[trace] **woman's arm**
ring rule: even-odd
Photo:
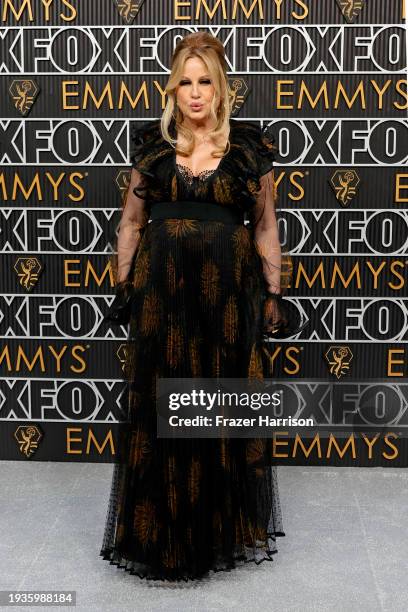
[[[130,270],[133,257],[138,247],[141,237],[141,230],[148,222],[149,216],[146,205],[146,201],[141,196],[134,193],[135,187],[140,193],[145,185],[145,179],[138,170],[132,168],[130,182],[121,218],[117,242],[117,284],[126,280]]]
[[[270,293],[281,293],[281,249],[275,209],[276,209],[276,188],[274,180],[274,170],[272,169],[260,178],[260,182],[261,188],[256,197],[256,203],[253,210],[251,219],[254,230],[254,242],[257,250],[262,259],[265,284],[266,291]]]

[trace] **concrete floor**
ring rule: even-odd
[[[108,464],[9,462],[0,463],[0,589],[26,590],[30,589],[77,590],[77,608],[18,607],[17,610],[68,610],[108,612],[142,611],[203,612],[231,610],[281,612],[335,611],[348,612],[404,611],[408,609],[408,469],[311,467],[278,466],[278,478],[286,537],[278,539],[279,551],[272,561],[256,566],[252,563],[229,572],[220,572],[203,581],[177,584],[144,581],[110,564],[99,556],[113,466]]]

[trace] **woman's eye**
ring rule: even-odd
[[[208,79],[205,79],[200,81],[200,84],[209,84],[212,82]],[[178,84],[183,85],[190,84],[190,81],[183,80]]]

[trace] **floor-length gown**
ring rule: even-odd
[[[139,124],[131,130],[132,181],[122,215],[117,243],[117,263],[122,277],[126,270],[135,290],[129,333],[126,368],[127,386],[122,399],[128,425],[120,443],[120,460],[115,465],[101,555],[105,559],[143,578],[169,580],[187,580],[202,577],[210,570],[227,570],[249,561],[259,564],[277,552],[276,537],[283,534],[276,470],[269,439],[207,438],[181,439],[157,438],[155,399],[156,377],[237,377],[261,379],[272,375],[271,356],[262,341],[262,301],[265,289],[273,292],[278,287],[280,270],[277,227],[274,209],[273,137],[257,125],[230,119],[230,147],[215,170],[205,170],[195,177],[186,165],[177,163],[174,148],[161,136],[160,121]],[[158,202],[188,202],[190,208],[207,202],[246,214],[247,224],[190,218],[149,219],[150,212]],[[175,127],[172,121],[170,133],[175,136]]]

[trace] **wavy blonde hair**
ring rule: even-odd
[[[225,58],[225,50],[220,40],[206,32],[198,32],[187,35],[177,45],[174,51],[171,64],[171,73],[165,88],[168,99],[161,118],[161,131],[164,139],[170,143],[181,156],[188,156],[192,153],[194,146],[194,134],[190,129],[182,124],[183,115],[176,103],[176,90],[179,84],[183,71],[185,62],[190,58],[196,57],[202,60],[210,74],[215,91],[211,104],[210,113],[211,118],[216,122],[215,127],[208,135],[217,148],[212,153],[212,157],[221,157],[229,151],[230,145],[229,140],[226,151],[220,141],[221,137],[228,133],[231,111],[232,93],[229,87],[226,71],[227,66]],[[177,131],[187,140],[187,146],[183,147],[177,144],[177,140],[172,138],[169,132],[169,126],[174,117]]]

